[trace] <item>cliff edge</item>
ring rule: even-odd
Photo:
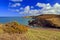
[[[35,20],[29,21],[29,25],[32,26],[37,26],[50,27],[55,27],[60,28],[60,15],[52,14],[44,14],[37,16],[31,18]]]

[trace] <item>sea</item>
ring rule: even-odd
[[[27,18],[21,17],[0,17],[0,23],[4,24],[5,23],[14,22],[15,21],[19,23],[24,25],[28,25],[28,21],[32,19],[31,18]]]

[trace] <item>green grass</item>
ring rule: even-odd
[[[60,31],[58,30],[45,29],[29,29],[28,33],[26,33],[26,35],[28,39],[29,40],[60,40]]]

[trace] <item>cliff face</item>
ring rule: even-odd
[[[50,27],[60,27],[60,15],[50,14],[45,14],[41,15],[35,17],[31,17],[35,20],[29,21],[29,25],[33,26],[37,26]]]

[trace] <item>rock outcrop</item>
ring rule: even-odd
[[[46,27],[53,27],[54,28],[55,27],[60,28],[60,15],[50,14],[44,14],[37,16],[33,17],[31,17],[35,20],[29,21],[29,25],[34,26],[36,26],[39,27],[37,26],[41,27],[39,26]]]

